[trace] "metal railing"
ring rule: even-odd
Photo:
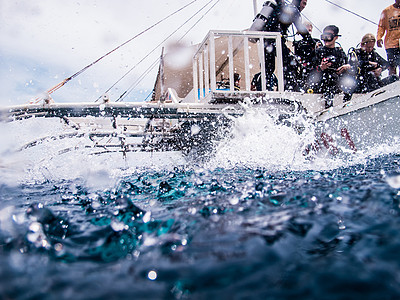
[[[212,93],[231,93],[235,91],[234,80],[235,72],[238,62],[235,66],[235,60],[241,60],[240,67],[243,69],[245,86],[239,90],[247,93],[258,92],[251,90],[251,74],[254,70],[255,62],[260,66],[262,91],[266,91],[267,86],[265,69],[265,41],[270,40],[275,43],[276,51],[276,76],[278,80],[277,91],[284,91],[281,34],[277,32],[233,31],[210,31],[199,47],[193,58],[193,85],[195,93],[195,101],[200,101],[207,97]],[[217,87],[217,76],[225,74],[222,71],[227,68],[230,77],[226,78],[229,83],[227,89],[222,90]],[[250,53],[251,45],[255,45],[258,50]],[[218,53],[216,53],[216,42],[218,42]]]

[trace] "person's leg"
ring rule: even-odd
[[[324,95],[326,102],[326,108],[332,107],[333,105],[333,100],[336,94],[341,93],[339,92],[344,92],[344,89],[342,88],[341,79],[343,78],[339,77],[336,73],[324,73],[323,79],[324,91]],[[349,101],[351,97],[346,100]]]
[[[369,92],[377,89],[381,87],[381,85],[380,81],[372,72],[368,72],[365,76],[366,76],[366,87],[367,92]]]
[[[397,67],[395,60],[395,49],[393,48],[389,48],[391,49],[386,49],[387,57],[388,62],[390,66],[389,67],[389,75],[397,74],[396,73],[396,65]]]
[[[400,66],[400,50],[399,48],[395,48],[397,49],[394,49],[394,59],[393,57],[395,68],[396,68],[399,66]],[[396,71],[397,70],[395,69],[393,74],[396,74]],[[400,74],[400,68],[399,69],[399,76]]]
[[[392,83],[399,80],[399,77],[397,75],[393,74],[388,76],[387,77],[382,79],[381,82],[381,86],[384,86]]]

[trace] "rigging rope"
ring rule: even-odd
[[[301,14],[306,20],[312,24],[313,28],[316,28],[321,34],[322,32],[322,30],[318,27],[305,15],[303,14],[305,13],[301,13]]]
[[[121,101],[138,86],[141,82],[151,71],[155,66],[152,66],[155,64],[153,63],[145,72],[145,74],[142,74],[135,82],[135,83],[130,86],[116,101],[116,102]],[[195,24],[192,25],[178,41],[179,42],[199,23],[215,6],[217,4],[221,1],[220,0],[216,0],[218,1],[211,7],[197,20]],[[158,58],[155,62],[156,64],[159,60]],[[147,97],[146,97],[145,101],[149,98]],[[206,6],[210,3],[208,3],[204,6]],[[201,11],[204,7],[200,10]]]
[[[149,27],[144,30],[128,40],[118,46],[102,56],[82,69],[71,76],[65,79],[61,82],[47,91],[46,93],[50,95],[52,93],[60,88],[68,82],[82,73],[97,63],[101,60],[109,55],[127,44],[140,36],[148,31],[166,20],[179,12],[183,10],[187,7],[198,1],[199,0],[194,0],[189,3],[185,5],[169,15],[163,18]],[[34,103],[38,103],[41,99],[41,97],[39,97],[35,99]]]
[[[200,19],[196,21],[185,33],[178,41],[178,42],[182,40],[198,23],[213,9],[216,5],[217,4],[221,1],[219,0],[217,0],[216,3],[215,3],[199,18]]]
[[[378,26],[379,25],[375,22],[370,20],[369,19],[362,16],[354,12],[339,5],[329,0],[324,0],[327,2],[343,10],[352,14],[369,22],[373,24]]]
[[[148,57],[163,44],[172,36],[185,25],[198,14],[207,7],[210,3],[214,1],[215,0],[211,0],[208,2],[199,10],[190,17],[181,25],[168,36],[160,43],[155,47],[143,58],[135,65],[129,70],[116,82],[109,88],[104,92],[107,93],[131,72],[141,63]],[[131,89],[132,85],[131,86],[131,87],[122,94],[125,94],[124,97],[127,95],[129,89]],[[96,102],[102,97],[100,97],[94,102]],[[217,4],[219,1],[221,0],[217,0]],[[118,98],[121,99],[121,96]]]
[[[122,99],[126,97],[133,89],[137,87],[144,78],[157,66],[160,60],[158,57],[143,74],[132,84],[130,88],[129,88],[121,94],[119,98],[114,102],[118,102],[123,100]]]

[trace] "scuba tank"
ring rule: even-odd
[[[279,5],[280,7],[280,3],[275,0],[268,0],[270,1],[266,1],[263,5],[263,7],[259,14],[257,14],[250,28],[250,31],[263,31],[268,21],[269,16],[273,13],[274,10],[278,8]]]

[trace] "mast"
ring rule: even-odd
[[[160,80],[161,88],[160,101],[163,102],[165,101],[165,88],[164,71],[164,47],[162,47],[162,51],[160,59]]]
[[[254,12],[254,16],[256,16],[258,12],[257,5],[257,0],[253,0],[253,6]]]

